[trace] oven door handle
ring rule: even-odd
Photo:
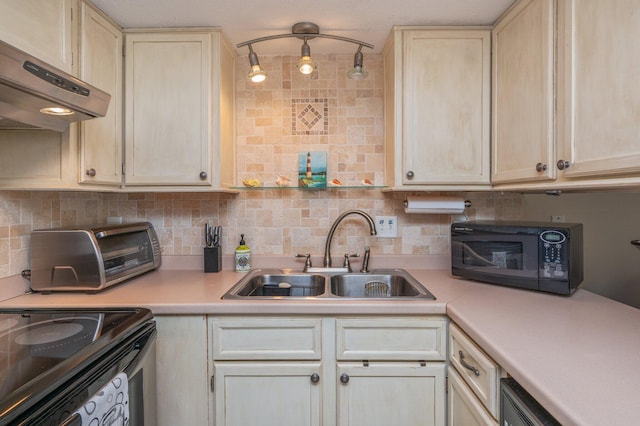
[[[82,419],[81,417],[78,413],[74,413],[73,415],[68,418],[62,423],[58,426],[81,426],[82,424]]]
[[[134,347],[138,352],[135,357],[122,371],[129,377],[133,376],[140,368],[140,360],[144,360],[147,354],[154,346],[152,343],[157,337],[157,330],[154,328],[152,331],[142,336],[135,342]]]

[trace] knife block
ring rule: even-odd
[[[216,247],[204,247],[204,273],[218,272],[222,270],[222,251],[220,246]]]

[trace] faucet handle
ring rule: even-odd
[[[344,262],[343,267],[348,269],[348,272],[352,272],[352,269],[350,264],[349,257],[359,257],[359,254],[352,254],[346,253],[344,256]]]
[[[295,257],[298,258],[302,258],[302,257],[306,258],[305,265],[303,271],[303,272],[307,272],[310,267],[311,269],[312,265],[310,256],[310,253],[305,253],[307,254],[296,254]]]
[[[369,246],[365,246],[364,258],[362,263],[362,267],[360,270],[361,273],[367,273],[369,272],[368,267],[370,256],[370,248]]]

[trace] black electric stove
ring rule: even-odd
[[[130,364],[151,336],[155,342],[155,324],[148,309],[104,309],[96,310],[74,309],[34,309],[30,310],[0,310],[0,425],[11,424],[63,424],[66,419],[91,396],[91,392]]]

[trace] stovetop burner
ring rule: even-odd
[[[27,330],[15,337],[15,342],[22,345],[38,345],[61,342],[83,331],[83,325],[75,323],[58,324],[54,323],[38,327],[34,326],[29,327]]]

